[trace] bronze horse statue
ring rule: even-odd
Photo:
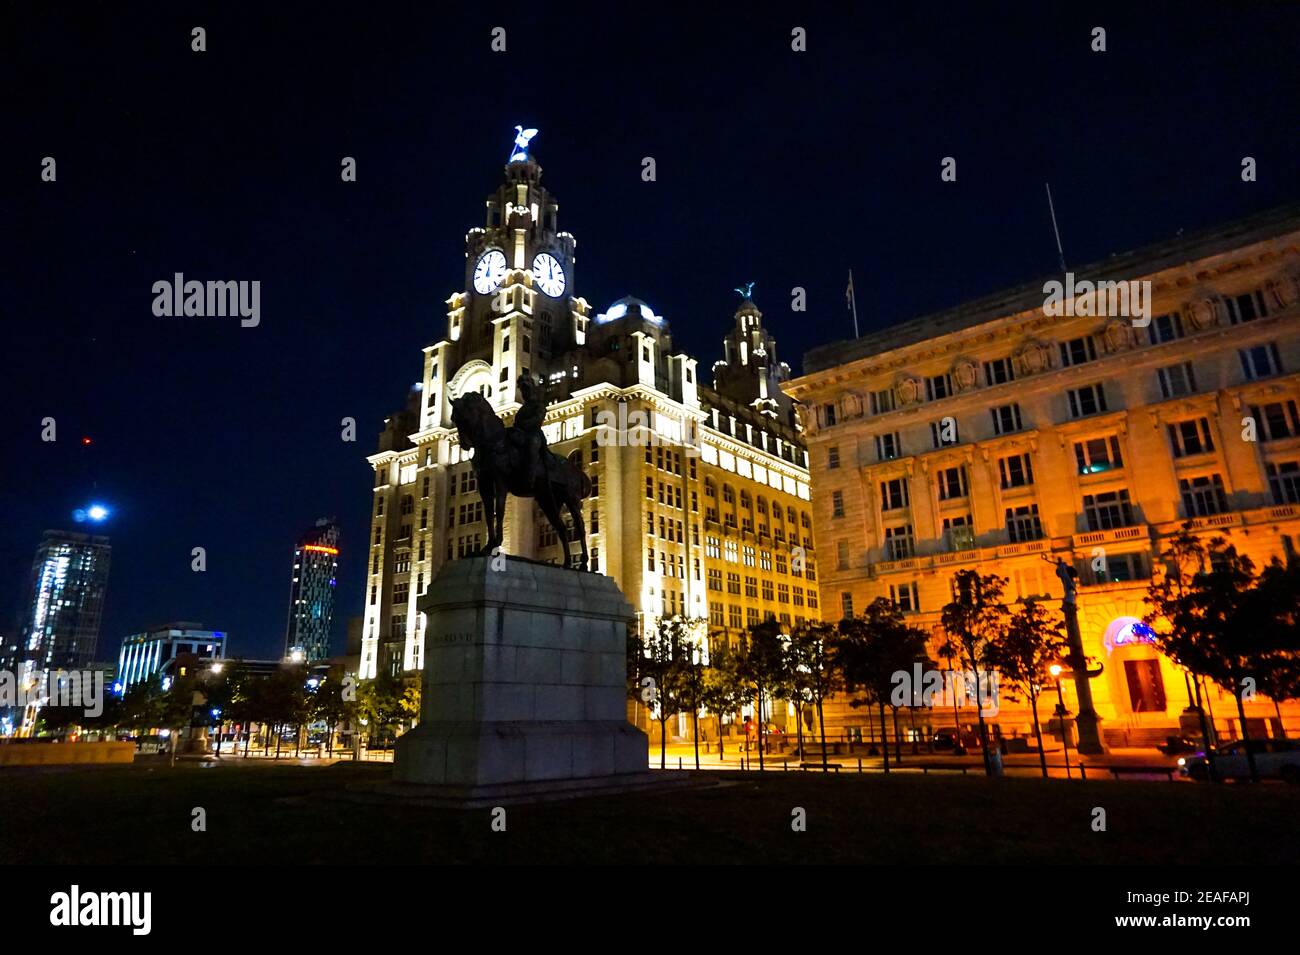
[[[483,396],[476,392],[469,392],[452,400],[452,421],[457,428],[462,447],[473,450],[472,466],[483,505],[488,532],[486,544],[479,554],[490,555],[502,545],[504,512],[508,494],[535,499],[555,531],[564,548],[564,567],[573,566],[568,532],[561,517],[561,508],[566,508],[573,520],[574,532],[581,548],[581,558],[577,565],[580,570],[588,570],[588,552],[580,502],[592,493],[591,479],[573,464],[548,450],[543,451],[544,467],[534,470],[538,477],[531,481],[524,460],[526,442],[519,430],[506,427]]]

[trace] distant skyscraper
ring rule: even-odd
[[[291,657],[300,652],[304,661],[313,662],[328,657],[337,575],[340,529],[334,521],[323,518],[301,536],[295,548],[293,574],[285,650],[286,657]]]
[[[46,670],[85,668],[95,657],[110,565],[111,548],[108,537],[52,530],[47,530],[37,550],[32,570],[30,593],[12,662],[24,679]]]

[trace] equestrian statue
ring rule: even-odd
[[[581,469],[549,450],[541,426],[547,409],[536,382],[528,376],[520,376],[516,383],[523,403],[508,429],[481,393],[469,392],[453,399],[451,419],[457,428],[462,448],[473,450],[472,466],[483,505],[489,535],[480,555],[492,555],[502,545],[504,512],[508,494],[535,499],[563,544],[565,567],[574,567],[568,530],[561,517],[562,508],[567,509],[582,553],[576,568],[588,570],[588,552],[580,502],[592,493],[591,480]]]

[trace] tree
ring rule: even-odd
[[[332,756],[335,733],[338,725],[354,717],[356,709],[356,703],[345,700],[342,680],[329,675],[322,681],[315,694],[312,718],[324,721],[327,726],[326,750]]]
[[[1190,596],[1196,577],[1205,565],[1206,550],[1194,530],[1194,524],[1188,520],[1180,529],[1160,556],[1165,569],[1163,574],[1153,575],[1144,602],[1153,609],[1144,616],[1144,621],[1152,630],[1157,650],[1192,674],[1196,710],[1200,725],[1210,779],[1218,781],[1218,774],[1214,759],[1214,743],[1210,726],[1206,718],[1200,678],[1208,672],[1207,648],[1190,604]]]
[[[1300,648],[1296,622],[1300,615],[1300,569],[1285,567],[1275,560],[1256,578],[1253,561],[1218,535],[1205,543],[1193,534],[1191,524],[1185,524],[1166,553],[1168,564],[1164,580],[1152,583],[1148,601],[1160,614],[1156,640],[1162,650],[1192,671],[1204,675],[1234,696],[1252,782],[1259,778],[1244,707],[1245,697],[1256,685],[1262,689],[1271,686],[1274,694],[1291,692],[1292,660]],[[1207,762],[1213,774],[1214,770],[1207,733]]]
[[[709,666],[704,670],[701,699],[702,705],[717,716],[719,756],[720,760],[725,759],[723,727],[723,715],[735,713],[747,698],[748,691],[740,672],[740,659],[736,652],[730,647],[725,634],[715,634],[710,642]]]
[[[267,678],[265,702],[267,714],[276,728],[276,759],[279,755],[282,736],[281,726],[289,725],[295,729],[295,757],[300,753],[301,727],[309,721],[312,707],[312,696],[306,687],[307,673],[306,667],[301,665],[283,665]]]
[[[843,619],[839,625],[839,640],[835,643],[834,668],[841,674],[845,691],[855,695],[849,702],[852,707],[877,705],[880,718],[885,773],[890,771],[885,706],[895,707],[893,691],[900,673],[910,679],[913,663],[925,659],[926,632],[907,624],[901,610],[888,598],[880,597],[867,606],[861,617]]]
[[[1037,705],[1046,668],[1054,661],[1065,659],[1069,653],[1069,646],[1060,621],[1046,608],[1030,598],[1011,617],[1005,632],[994,640],[989,650],[989,660],[1002,678],[1014,689],[1024,694],[1030,702],[1035,736],[1039,752],[1042,775],[1047,778],[1048,772]]]
[[[155,675],[126,694],[123,703],[123,717],[134,727],[166,730],[170,739],[170,764],[174,766],[181,732],[192,724],[193,718],[196,678],[192,675],[174,678],[169,685],[165,685],[161,675]]]
[[[629,696],[650,706],[652,715],[660,725],[661,749],[661,769],[666,768],[666,721],[682,708],[683,685],[691,656],[692,644],[685,618],[674,616],[661,619],[640,638],[629,629],[628,651]]]
[[[706,655],[703,643],[707,622],[701,618],[673,617],[674,625],[682,627],[683,633],[679,643],[684,654],[678,672],[678,705],[691,713],[693,729],[695,768],[699,770],[699,710],[704,705],[705,691],[705,673],[707,669],[704,662]]]
[[[751,626],[742,646],[739,671],[744,682],[753,690],[756,703],[756,738],[760,772],[764,770],[764,747],[765,739],[763,709],[763,701],[777,693],[787,685],[786,639],[782,632],[780,624],[773,618]]]
[[[996,575],[981,575],[976,570],[958,570],[954,576],[957,599],[944,606],[940,617],[945,630],[956,642],[960,658],[974,679],[980,740],[986,774],[993,775],[999,771],[990,752],[989,739],[981,688],[993,667],[989,657],[989,650],[995,639],[1006,630],[1009,613],[1002,599],[1007,579]]]
[[[207,711],[216,728],[217,734],[215,749],[216,757],[220,756],[222,732],[225,724],[231,718],[230,711],[236,688],[234,679],[223,667],[219,671],[209,670],[201,681],[200,688],[205,700]]]
[[[370,743],[386,739],[387,729],[403,719],[403,701],[406,689],[398,679],[386,671],[382,671],[373,679],[360,682],[357,690],[356,712],[359,724],[367,727]]]
[[[1300,698],[1300,562],[1283,565],[1275,560],[1260,575],[1257,586],[1252,592],[1248,614],[1259,644],[1259,651],[1254,660],[1258,688],[1273,701],[1279,732],[1286,736],[1280,709],[1280,702]]]
[[[818,721],[823,771],[828,772],[823,706],[824,700],[842,687],[843,681],[836,664],[837,631],[833,625],[821,623],[798,628],[792,635],[788,650],[792,683],[796,694],[801,701],[805,700],[815,708]],[[802,760],[802,721],[800,713],[800,756]]]

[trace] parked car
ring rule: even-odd
[[[1283,739],[1251,740],[1250,746],[1260,778],[1279,778],[1294,785],[1300,783],[1300,742]],[[1222,746],[1215,751],[1214,764],[1221,779],[1250,779],[1250,769],[1245,742],[1240,740]],[[1180,773],[1198,781],[1208,780],[1209,770],[1204,751],[1195,755],[1178,759]]]
[[[1168,736],[1165,743],[1157,747],[1158,751],[1166,755],[1172,755],[1188,753],[1198,754],[1202,752],[1202,741],[1189,737],[1179,736]]]
[[[958,752],[964,749],[960,732],[954,728],[936,729],[931,738],[933,749],[937,751],[945,751]]]

